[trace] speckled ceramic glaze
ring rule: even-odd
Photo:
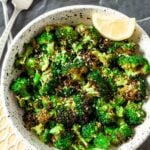
[[[13,93],[9,90],[9,86],[12,80],[17,76],[18,72],[13,66],[15,58],[15,55],[23,50],[23,45],[28,42],[43,29],[46,25],[51,24],[56,24],[60,25],[63,24],[67,24],[74,25],[79,23],[92,24],[91,17],[94,12],[110,14],[116,15],[122,17],[128,17],[124,15],[111,9],[97,6],[85,5],[79,5],[77,6],[71,6],[57,9],[44,14],[31,22],[24,28],[19,33],[14,40],[7,53],[2,67],[1,82],[1,99],[3,102],[7,111],[6,112],[11,121],[11,123],[19,136],[22,136],[26,142],[30,145],[31,149],[37,149],[42,150],[53,149],[55,148],[50,148],[46,145],[39,141],[37,137],[32,133],[28,131],[24,128],[24,123],[22,120],[22,116],[23,112],[18,106],[15,99]],[[145,102],[144,107],[143,107],[147,115],[145,120],[142,125],[140,125],[135,129],[135,133],[134,137],[127,142],[118,147],[119,150],[131,150],[135,149],[147,138],[150,133],[150,100]],[[150,60],[150,40],[147,34],[137,25],[136,30],[133,36],[132,35],[132,40],[139,43],[141,50],[146,57]],[[150,76],[147,81],[150,83]]]

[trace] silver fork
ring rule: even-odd
[[[0,38],[0,60],[3,53],[3,51],[7,41],[9,35],[12,27],[19,13],[23,10],[27,10],[31,5],[33,1],[34,0],[12,0],[12,4],[14,5],[14,11],[4,31],[1,37]]]

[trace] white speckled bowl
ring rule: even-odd
[[[17,133],[21,136],[31,145],[31,149],[39,149],[43,150],[52,149],[38,140],[38,138],[24,128],[24,124],[22,120],[22,116],[23,112],[18,106],[15,99],[13,94],[9,91],[9,86],[11,82],[16,76],[17,72],[13,65],[14,63],[16,53],[22,51],[24,43],[26,43],[30,41],[32,37],[39,33],[47,24],[69,24],[74,25],[82,22],[88,24],[92,24],[91,17],[93,12],[108,13],[116,15],[122,17],[128,17],[120,13],[111,9],[98,6],[86,5],[80,5],[76,6],[71,6],[57,9],[44,14],[40,16],[34,20],[21,30],[15,38],[6,55],[5,59],[3,63],[1,77],[1,98],[6,108],[8,116],[9,115],[12,124]],[[131,150],[135,149],[140,146],[145,139],[147,138],[150,133],[150,100],[145,103],[143,108],[146,112],[147,116],[143,124],[136,127],[135,131],[135,136],[130,140],[126,143],[122,144],[118,149],[123,150]],[[132,38],[135,41],[139,43],[141,51],[143,51],[145,56],[150,60],[150,39],[143,29],[137,25],[136,30]],[[148,81],[150,84],[150,77]]]

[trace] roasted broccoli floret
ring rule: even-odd
[[[55,51],[54,52],[55,48],[55,44],[53,40],[52,42],[50,42],[47,44],[42,45],[41,48],[42,51],[50,56],[52,56],[53,55]]]
[[[32,108],[29,106],[28,108],[28,100],[32,97],[28,96],[23,97],[19,96],[16,96],[17,101],[19,106],[26,109],[26,110]]]
[[[149,62],[142,56],[135,55],[131,56],[120,56],[118,59],[118,63],[121,68],[124,69],[124,70],[128,76],[144,75],[146,75],[150,73],[150,67]]]
[[[91,82],[87,82],[82,88],[83,92],[86,92],[88,96],[97,97],[101,96],[100,95],[100,94],[97,87],[95,83]]]
[[[96,102],[95,109],[96,107],[96,117],[98,120],[99,121],[103,124],[106,125],[110,125],[116,121],[116,116],[114,108],[111,106],[113,105],[111,105],[103,100],[104,99],[98,99]]]
[[[80,24],[76,26],[76,30],[81,36],[80,42],[81,40],[82,45],[84,45],[84,47],[88,47],[86,48],[90,50],[92,49],[97,45],[100,38],[100,35],[96,29],[92,26],[87,26],[83,24]]]
[[[37,135],[41,135],[44,130],[44,125],[40,123],[41,124],[35,125],[37,126],[32,127],[32,129]]]
[[[63,124],[56,123],[51,121],[52,122],[52,126],[51,126],[50,127],[50,131],[49,132],[51,137],[51,141],[54,143],[60,138],[58,137],[62,137],[60,136],[65,133],[65,129]],[[51,122],[50,124],[51,125]]]
[[[88,69],[85,64],[85,61],[81,59],[83,58],[79,57],[77,58],[75,58],[72,63],[68,64],[68,66],[64,69],[64,73],[70,75],[73,81],[77,81],[82,82],[83,80],[83,75],[85,75],[88,71]]]
[[[114,86],[113,88],[110,86],[113,86],[109,83],[112,83],[108,81],[100,75],[100,71],[96,70],[94,70],[88,74],[88,79],[91,84],[92,85],[88,87],[91,88],[94,90],[94,91],[99,93],[99,95],[93,95],[96,96],[101,97],[105,97],[109,98],[113,96],[113,92],[112,91],[114,90]],[[91,92],[90,90],[89,92]]]
[[[47,123],[49,120],[51,116],[50,115],[49,113],[46,109],[42,108],[44,109],[40,109],[38,112],[36,116],[39,123]]]
[[[55,136],[60,135],[63,131],[64,133],[64,128],[63,124],[57,124],[57,125],[52,128],[51,128],[49,133]]]
[[[21,53],[16,55],[15,66],[15,67],[20,68],[24,68],[25,63],[27,58],[33,53],[33,46],[32,48],[31,44],[25,44],[24,47],[24,51]]]
[[[125,112],[125,116],[126,118],[128,123],[132,125],[136,125],[140,124],[144,121],[145,115],[144,109],[143,111],[142,108],[142,103],[140,103],[128,102],[127,107],[126,105],[125,110],[124,114]]]
[[[51,42],[54,40],[54,34],[50,32],[44,32],[40,34],[37,38],[37,43],[41,45],[50,43]]]
[[[126,99],[120,95],[115,95],[112,101],[111,100],[111,104],[113,107],[120,106],[124,105],[126,103]]]
[[[38,91],[40,95],[42,96],[42,95],[46,95],[48,93],[48,90],[49,92],[55,92],[53,91],[54,89],[52,88],[52,90],[50,91],[50,88],[51,86],[49,86],[49,83],[46,83],[46,84],[41,84],[38,86]],[[53,79],[52,82],[54,82]],[[50,82],[51,83],[51,82]],[[53,87],[53,86],[52,87]]]
[[[61,52],[56,54],[51,64],[51,68],[53,76],[55,77],[64,73],[64,69],[65,70],[67,65],[68,65],[70,61],[70,57],[67,53],[66,51],[61,51]]]
[[[75,28],[75,29],[82,37],[84,35],[88,27],[84,24],[78,24]]]
[[[72,44],[72,48],[75,53],[78,53],[84,49],[82,48],[84,48],[82,43],[78,42],[75,42]]]
[[[49,129],[44,129],[44,125],[40,123],[41,124],[35,125],[37,126],[32,127],[32,131],[34,131],[39,137],[42,142],[47,143],[50,141],[50,136],[49,138],[50,132],[49,134]]]
[[[55,93],[55,89],[57,85],[59,82],[59,80],[55,77],[51,76],[51,72],[50,74],[49,71],[47,73],[46,71],[44,75],[44,72],[41,77],[41,83],[38,87],[39,93],[41,95],[45,95],[49,93],[50,94],[54,94]]]
[[[116,68],[110,69],[112,68],[105,67],[101,67],[100,71],[103,77],[108,78],[108,80],[112,80],[117,87],[123,86],[129,83],[130,82],[130,78],[123,72]]]
[[[121,123],[119,128],[118,131],[121,136],[122,137],[120,137],[122,141],[125,141],[132,136],[133,132],[132,126],[131,128],[127,123],[123,122],[124,123]]]
[[[72,143],[73,135],[69,133],[63,133],[63,134],[59,136],[57,140],[54,142],[54,146],[57,148],[61,149],[62,150],[68,150],[70,147]]]
[[[55,62],[56,64],[60,64],[61,66],[65,66],[68,62],[70,58],[66,51],[61,51],[61,52],[56,54],[55,57],[56,58],[52,61]]]
[[[92,49],[97,45],[100,38],[100,34],[98,32],[93,26],[89,26],[86,31],[85,31],[81,40],[81,42],[85,45],[87,45],[87,48],[91,50]]]
[[[27,58],[25,63],[25,67],[29,76],[33,76],[35,73],[35,68],[39,69],[38,68],[37,66],[38,62],[34,57],[30,57],[28,58]]]
[[[31,130],[31,128],[37,125],[36,117],[34,113],[32,112],[34,111],[26,111],[23,116],[24,126],[29,130]]]
[[[75,95],[74,94],[73,99],[75,104],[75,108],[77,115],[77,122],[81,123],[79,124],[84,124],[88,122],[89,122],[90,118],[90,117],[92,114],[92,109],[93,111],[92,105],[92,101],[89,99],[83,96],[79,93]]]
[[[102,124],[97,123],[94,121],[92,122],[91,122],[82,126],[82,131],[81,132],[84,139],[88,142],[92,140],[96,135],[101,125]]]
[[[14,93],[23,97],[25,97],[28,98],[26,97],[30,98],[30,95],[28,91],[29,83],[29,79],[28,79],[24,77],[18,77],[17,79],[13,80],[13,82],[11,84],[10,88]]]
[[[109,127],[104,127],[104,131],[105,135],[109,136],[111,144],[115,145],[119,145],[121,143],[119,134],[121,133],[118,134],[118,127],[112,126],[111,127],[107,126]]]
[[[49,61],[49,57],[45,54],[46,55],[42,55],[39,62],[40,69],[41,71],[45,71],[49,66],[50,62]]]
[[[123,86],[118,89],[118,94],[119,92],[121,96],[122,94],[122,98],[123,96],[126,100],[139,101],[144,100],[146,95],[146,83],[145,79],[141,78],[143,77],[139,77],[134,79],[133,77],[132,81],[131,79],[129,83]]]
[[[50,136],[49,129],[44,129],[43,133],[39,136],[40,140],[45,143],[51,142],[50,141]]]
[[[27,57],[26,64],[26,68],[28,69],[29,68],[34,69],[36,66],[36,59],[33,57],[29,57],[28,59]]]
[[[58,123],[62,123],[64,126],[68,128],[68,127],[72,127],[72,125],[76,122],[77,118],[77,116],[76,112],[69,107],[65,106],[61,106],[57,108],[57,113],[56,111],[57,115],[56,120]]]
[[[107,150],[108,149],[110,145],[110,141],[109,137],[106,136],[102,133],[98,133],[100,134],[97,134],[96,138],[94,140],[94,146],[97,148],[104,149],[102,150]]]
[[[127,41],[124,42],[120,41],[122,42],[118,41],[120,42],[116,41],[118,42],[114,41],[116,42],[112,42],[109,44],[109,48],[107,49],[107,53],[111,53],[124,54],[131,54],[134,49],[136,45],[134,42],[127,42],[129,41],[125,42]]]
[[[123,117],[124,115],[124,108],[121,106],[116,106],[115,110],[116,112],[116,116],[119,117]]]
[[[124,142],[132,136],[133,132],[132,126],[131,128],[128,124],[127,124],[124,122],[122,122],[119,126],[115,127],[116,126],[112,127],[114,126],[111,127],[107,126],[109,127],[104,127],[104,131],[107,136],[109,137],[111,144],[116,145],[118,145]]]
[[[64,39],[68,41],[70,43],[71,43],[77,39],[78,39],[78,33],[72,28],[74,27],[68,26],[67,25],[65,26],[59,27],[57,28],[55,33],[58,39]]]
[[[114,94],[117,90],[117,85],[113,78],[108,77],[107,79],[106,77],[106,81],[108,85],[109,90],[112,92],[108,94],[111,94],[108,96],[113,97],[114,95]],[[112,90],[110,90],[110,89],[111,89]]]
[[[99,62],[103,64],[103,66],[109,66],[110,63],[114,56],[111,54],[101,53],[101,52],[97,50],[95,50],[91,51],[92,54],[98,58]]]
[[[84,138],[82,137],[80,132],[81,126],[77,124],[75,124],[72,129],[74,133],[77,137],[79,144],[80,142],[82,146],[83,145],[86,149],[88,146],[88,144]]]

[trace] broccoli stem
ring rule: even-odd
[[[79,129],[80,131],[81,126],[79,125],[74,125],[72,129],[73,131],[77,136],[79,140],[79,142],[80,140],[82,144],[87,148],[88,146],[88,144],[85,140],[81,135]]]

